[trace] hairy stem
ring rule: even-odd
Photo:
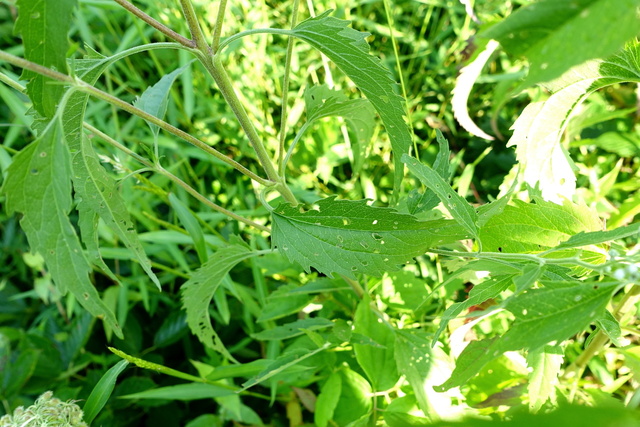
[[[225,11],[226,11],[227,0],[220,0],[220,4],[218,10],[216,21],[213,34],[212,41],[212,49],[214,54],[217,53],[220,44],[220,40],[224,18]]]
[[[212,53],[210,46],[207,43],[205,37],[201,28],[198,22],[197,16],[193,7],[191,0],[180,0],[180,4],[181,6],[190,31],[197,48],[206,55],[208,55]]]
[[[282,178],[284,175],[284,157],[286,133],[286,126],[288,115],[287,105],[288,101],[288,95],[289,77],[291,65],[291,61],[293,50],[294,38],[290,37],[288,41],[285,63],[285,67],[282,88],[282,106],[279,143],[278,156],[278,169]],[[294,0],[292,15],[291,28],[293,29],[297,23],[299,4],[299,0]]]
[[[87,123],[82,124],[86,129],[95,134],[109,144],[130,156],[151,170],[160,174],[166,177],[171,181],[184,189],[197,200],[214,210],[238,221],[263,231],[270,232],[269,228],[263,225],[241,216],[220,206],[213,202],[182,180],[159,165],[156,165],[147,159],[134,152],[114,139],[100,131],[100,130]]]
[[[196,48],[196,43],[192,40],[188,39],[169,28],[148,15],[128,1],[126,0],[114,0],[124,8],[148,24],[177,42],[189,48]]]

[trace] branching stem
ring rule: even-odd
[[[220,40],[224,19],[224,15],[226,10],[227,0],[220,0],[220,4],[218,10],[217,16],[212,39],[212,49],[214,54],[217,53],[220,44]]]

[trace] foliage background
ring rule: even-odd
[[[120,359],[106,349],[107,344],[134,356],[199,376],[224,363],[219,355],[205,348],[189,333],[178,290],[200,263],[198,253],[168,198],[170,192],[193,212],[204,232],[209,252],[233,235],[250,236],[243,226],[206,209],[161,176],[140,173],[134,161],[124,157],[96,138],[92,139],[110,173],[123,179],[120,184],[143,243],[163,286],[161,294],[105,225],[99,228],[103,256],[122,282],[121,287],[98,273],[92,278],[125,329],[122,341],[77,307],[72,298],[58,296],[40,258],[30,253],[16,217],[0,212],[0,365],[3,369],[0,414],[31,403],[37,395],[51,388],[60,399],[87,399],[101,376]],[[352,20],[354,29],[370,32],[369,44],[399,82],[401,69],[421,160],[432,165],[437,152],[435,129],[441,130],[450,142],[455,170],[454,185],[470,202],[485,203],[496,198],[516,158],[505,146],[513,123],[528,101],[544,98],[544,91],[535,88],[513,97],[524,65],[502,53],[493,58],[472,95],[469,112],[483,130],[500,136],[490,143],[468,134],[455,123],[450,98],[458,71],[474,53],[479,28],[457,0],[436,0],[385,2],[394,21],[390,24],[382,1],[348,2],[323,0],[312,2],[317,13],[333,8],[335,17]],[[133,367],[124,372],[96,425],[204,425],[196,422],[286,425],[297,422],[313,423],[313,416],[305,407],[321,389],[331,368],[346,362],[357,372],[352,350],[319,355],[324,369],[301,369],[251,389],[251,394],[205,400],[175,399],[117,399],[124,395],[185,382],[176,378]],[[229,351],[243,363],[282,353],[282,342],[257,340],[253,334],[296,319],[300,310],[310,305],[322,318],[352,320],[358,301],[345,284],[306,274],[283,258],[271,255],[249,260],[235,268],[211,311],[217,330]],[[631,222],[638,212],[640,179],[637,102],[635,85],[623,84],[610,87],[593,95],[565,133],[577,168],[581,197],[617,227]],[[378,128],[362,169],[355,174],[339,120],[329,119],[315,125],[292,159],[291,178],[302,200],[313,201],[320,195],[355,200],[369,198],[386,204],[392,185],[389,142],[382,127]],[[277,143],[286,39],[276,36],[257,36],[244,39],[228,48],[229,71],[242,100],[274,151]],[[176,80],[166,120],[224,150],[241,163],[259,169],[239,126],[204,70],[196,65]],[[370,278],[367,287],[378,295],[392,317],[430,330],[449,302],[465,300],[471,280],[454,277],[415,313],[410,301],[447,279],[453,266],[444,265],[435,257],[423,256],[399,275],[407,285],[406,294],[389,288],[389,280]],[[243,215],[267,218],[247,179],[195,149],[160,134],[161,153],[173,173],[220,204]],[[80,58],[91,48],[107,56],[141,43],[164,39],[111,1],[81,1],[73,17],[71,57]],[[518,392],[527,374],[509,358],[498,361],[470,384],[459,399],[475,411],[498,417],[525,404]],[[122,60],[109,68],[97,86],[131,102],[150,84],[190,59],[180,51],[155,51]],[[353,97],[358,96],[352,83],[310,47],[297,42],[290,87],[289,141],[304,117],[303,89],[311,83],[326,82]],[[629,399],[637,384],[619,354],[610,352],[590,364],[578,401],[612,404]],[[32,141],[27,98],[0,84],[0,166],[4,173],[12,155]],[[228,35],[247,28],[289,27],[291,2],[232,0],[223,31]],[[138,140],[151,147],[153,139],[144,122],[97,100],[89,103],[87,121],[145,155]],[[12,34],[16,4],[0,1],[0,48],[20,56],[20,39]],[[189,33],[172,1],[139,1],[146,12],[183,34]],[[488,23],[528,2],[486,0],[474,5],[479,21]],[[290,296],[287,290],[318,283],[337,291]],[[566,364],[579,355],[587,336],[580,336],[570,343]],[[214,22],[214,2],[198,3],[202,22]],[[498,316],[486,328],[472,333],[497,333],[507,327],[506,319]],[[260,249],[270,248],[268,239],[251,232],[251,244]],[[377,397],[381,410],[404,393]],[[3,65],[5,73],[17,75],[20,71]],[[392,33],[397,43],[397,56],[393,48]]]

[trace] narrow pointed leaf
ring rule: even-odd
[[[307,19],[290,31],[292,35],[308,43],[329,57],[356,85],[367,97],[380,116],[390,137],[394,158],[395,173],[394,178],[394,187],[397,192],[403,179],[403,165],[400,159],[402,155],[409,152],[412,140],[411,134],[404,118],[405,114],[403,98],[397,94],[397,84],[393,79],[390,72],[381,64],[379,59],[368,54],[369,47],[365,39],[370,33],[362,33],[348,27],[349,21],[342,20],[329,16],[328,12],[313,18]]]
[[[197,270],[181,289],[184,308],[187,314],[187,322],[191,330],[204,345],[219,352],[231,360],[233,359],[213,328],[209,314],[209,306],[215,292],[228,272],[238,263],[256,254],[246,247],[241,245],[231,245],[220,249],[214,254],[209,259],[202,267]]]
[[[362,273],[379,276],[388,271],[394,271],[414,257],[424,254],[428,248],[442,244],[449,243],[468,237],[462,228],[452,221],[442,220],[421,222],[411,215],[400,214],[392,209],[368,206],[365,201],[350,201],[328,198],[317,203],[317,210],[302,211],[285,203],[277,207],[272,213],[273,222],[272,242],[289,260],[298,262],[308,271],[312,267],[323,273],[330,275],[337,273],[353,278],[355,273]]]
[[[67,69],[66,56],[69,45],[67,35],[71,26],[71,14],[78,0],[58,0],[54,1],[38,0],[19,0],[17,4],[19,12],[15,30],[22,35],[25,59],[66,74]],[[62,85],[52,84],[52,80],[32,71],[24,70],[20,79],[28,80],[27,91],[36,111],[43,117],[52,118],[65,89]]]
[[[111,395],[115,386],[116,381],[119,375],[127,366],[129,362],[125,360],[121,360],[104,374],[98,382],[87,399],[83,407],[84,419],[90,425],[92,422],[106,403]]]
[[[56,120],[51,123],[40,137],[17,155],[8,170],[8,175],[3,190],[6,195],[6,203],[8,211],[22,213],[21,225],[27,236],[32,251],[41,253],[56,285],[62,294],[70,290],[83,307],[93,315],[104,319],[113,329],[117,336],[122,337],[122,332],[113,314],[103,302],[89,278],[90,266],[84,255],[83,249],[68,216],[72,206],[71,189],[71,172],[70,157],[63,137],[61,124]]]
[[[170,193],[168,197],[170,203],[178,218],[193,240],[194,247],[201,263],[205,263],[208,258],[205,240],[203,231],[196,217],[182,201],[174,194]]]
[[[403,155],[402,160],[408,167],[412,174],[416,176],[421,182],[434,192],[447,209],[451,215],[471,236],[476,237],[478,232],[476,224],[477,218],[477,214],[474,208],[447,183],[436,171],[412,157],[408,155]]]

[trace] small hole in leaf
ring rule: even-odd
[[[502,247],[498,247],[498,251],[501,252],[502,252],[503,248],[502,250]]]

